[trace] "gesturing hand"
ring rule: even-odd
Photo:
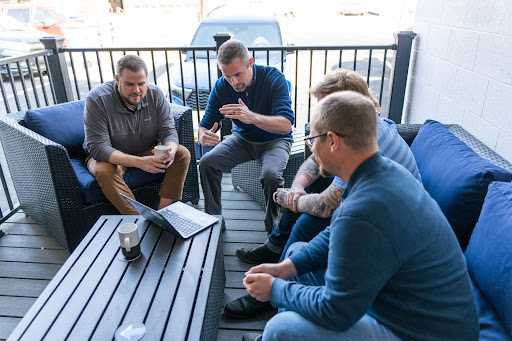
[[[218,110],[227,118],[236,119],[246,124],[254,124],[256,115],[251,111],[239,97],[238,104],[228,104],[223,106]]]
[[[220,141],[220,137],[216,134],[215,133],[218,127],[218,123],[216,121],[213,126],[210,130],[205,130],[203,134],[201,135],[199,139],[199,143],[204,147],[205,146],[213,146],[217,145]]]

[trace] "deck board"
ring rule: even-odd
[[[0,241],[0,340],[6,339],[66,260],[68,256],[67,252],[37,224],[30,217],[26,217],[22,212],[17,212],[6,222],[0,226],[1,230],[7,233]],[[234,255],[237,248],[242,247],[255,247],[264,242],[266,235],[263,221],[264,214],[259,205],[241,190],[233,188],[230,174],[225,174],[222,181],[222,200],[226,229],[223,234],[223,248],[226,276],[225,303],[245,294],[242,282],[244,273],[252,266],[241,261]],[[240,340],[245,332],[262,331],[266,322],[273,314],[269,313],[258,318],[244,321],[235,321],[227,319],[222,315],[219,329],[218,340],[228,341]],[[204,209],[204,201],[201,192],[201,198],[196,208]]]

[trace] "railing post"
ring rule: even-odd
[[[218,51],[221,45],[228,40],[232,39],[232,35],[229,33],[218,33],[213,37],[216,42],[216,50]],[[232,126],[232,121],[229,119],[224,119],[221,128],[221,139],[223,139],[223,137],[231,134]],[[222,75],[221,69],[217,68],[218,75],[219,79]]]
[[[44,37],[40,39],[46,49],[54,51],[52,55],[48,56],[48,72],[50,73],[54,88],[57,103],[64,103],[74,100],[72,92],[71,84],[66,61],[64,54],[59,53],[59,48],[63,47],[64,38],[59,36],[51,36],[47,37]]]
[[[410,59],[412,45],[412,41],[416,35],[413,31],[402,31],[394,34],[397,48],[394,54],[392,65],[392,73],[390,78],[389,99],[389,118],[396,123],[401,123],[404,100]]]

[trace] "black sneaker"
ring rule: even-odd
[[[240,248],[236,250],[236,256],[240,259],[247,263],[253,264],[272,263],[278,263],[281,255],[277,253],[275,253],[269,249],[264,245],[256,248],[246,249],[248,248]]]
[[[261,302],[257,300],[248,294],[247,294],[225,305],[224,309],[224,313],[226,317],[233,319],[247,319],[251,318],[256,317],[274,309],[270,302]]]

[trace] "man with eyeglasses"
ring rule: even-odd
[[[262,264],[249,269],[243,282],[250,295],[260,301],[269,301],[281,311],[268,321],[262,335],[246,333],[244,341],[292,340],[479,340],[479,323],[471,285],[464,257],[452,229],[438,205],[425,190],[422,184],[403,167],[381,155],[377,142],[377,119],[373,103],[366,97],[351,90],[331,94],[318,103],[312,120],[310,142],[322,175],[336,175],[347,184],[343,196],[343,204],[334,212],[330,225],[309,243],[299,242],[291,245],[284,260],[277,264]]]
[[[227,172],[237,165],[255,159],[261,159],[262,163],[261,181],[265,198],[266,210],[264,222],[266,230],[269,234],[277,224],[278,216],[278,207],[271,197],[278,187],[284,187],[283,173],[286,167],[291,150],[292,140],[291,130],[294,119],[287,83],[283,74],[274,67],[256,65],[247,48],[243,43],[234,38],[222,44],[217,54],[218,65],[223,75],[216,83],[210,95],[205,113],[199,125],[198,140],[202,146],[215,146],[214,149],[202,156],[199,165],[201,184],[203,190],[206,214],[222,215],[221,196],[221,185],[222,173]],[[234,124],[233,133],[222,142],[216,132],[220,122],[224,118],[232,119]]]
[[[284,259],[284,255],[291,244],[298,241],[309,241],[329,225],[332,213],[340,205],[346,184],[339,177],[321,177],[318,165],[314,152],[300,167],[290,189],[278,189],[274,196],[276,202],[291,211],[282,215],[278,225],[271,233],[263,245],[251,249],[241,248],[236,251],[236,256],[249,264],[274,263]],[[325,76],[323,80],[311,89],[311,94],[320,100],[329,94],[337,91],[352,90],[368,97],[374,103],[377,120],[378,145],[382,155],[389,158],[405,167],[420,182],[421,178],[413,155],[405,141],[400,136],[393,121],[377,116],[380,112],[380,107],[378,102],[371,93],[365,81],[357,72],[344,69],[338,69]],[[238,319],[251,318],[274,309],[269,302],[259,302],[247,294],[227,304],[224,309],[225,315],[231,318]],[[312,136],[305,139],[311,147],[318,136]]]

